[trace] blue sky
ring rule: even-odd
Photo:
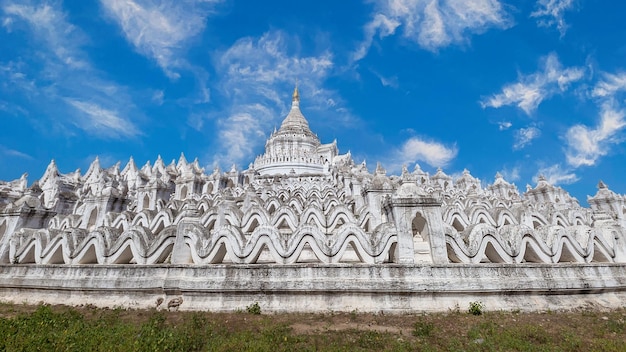
[[[242,170],[262,152],[265,139],[287,114],[296,78],[300,89],[302,111],[324,144],[337,139],[340,152],[351,152],[356,162],[366,161],[371,170],[379,160],[390,173],[398,173],[404,163],[412,170],[416,162],[432,175],[439,166],[452,176],[466,169],[488,184],[499,171],[522,191],[541,174],[561,186],[586,205],[586,196],[595,194],[600,178],[618,193],[626,193],[625,127],[626,123],[626,27],[623,22],[626,4],[618,1],[562,0],[448,0],[310,1],[166,0],[34,1],[0,0],[0,179],[11,180],[28,171],[30,182],[40,178],[50,160],[55,159],[62,173],[81,169],[84,173],[97,155],[105,167],[121,160],[123,168],[131,155],[139,165],[161,156],[167,163],[184,152],[188,159],[197,158],[209,173],[217,165],[227,169],[234,163]]]

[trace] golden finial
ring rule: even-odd
[[[296,77],[296,81],[294,90],[292,98],[292,101],[299,101],[298,83],[297,78]]]

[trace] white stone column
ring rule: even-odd
[[[394,219],[397,232],[397,242],[394,255],[395,261],[396,263],[407,264],[412,264],[415,262],[414,257],[414,247],[412,229],[412,214],[415,209],[414,205],[410,203],[406,203],[398,199],[394,199],[392,203]]]
[[[432,263],[437,264],[443,264],[448,262],[447,250],[445,240],[445,234],[443,225],[443,221],[440,204],[425,204],[419,208],[420,211],[426,220],[428,228],[428,238],[425,238],[430,244]]]

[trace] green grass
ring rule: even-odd
[[[273,315],[241,313],[175,312],[148,310],[101,309],[91,307],[35,306],[0,304],[0,351],[295,351],[493,351],[576,351],[583,350],[626,351],[626,310],[601,313],[578,312],[556,313],[483,312],[480,316],[458,312],[424,315],[378,315],[358,313],[306,314],[289,314]]]

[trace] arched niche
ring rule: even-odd
[[[412,221],[413,249],[414,255],[414,259],[415,263],[419,263],[432,262],[431,250],[429,240],[429,230],[427,221],[421,213],[417,212]]]
[[[417,212],[412,221],[412,233],[414,237],[415,237],[419,235],[422,239],[426,240],[428,237],[428,228],[426,219],[423,217],[421,213]]]
[[[142,209],[149,209],[150,200],[148,194],[146,194],[143,196],[142,205]]]

